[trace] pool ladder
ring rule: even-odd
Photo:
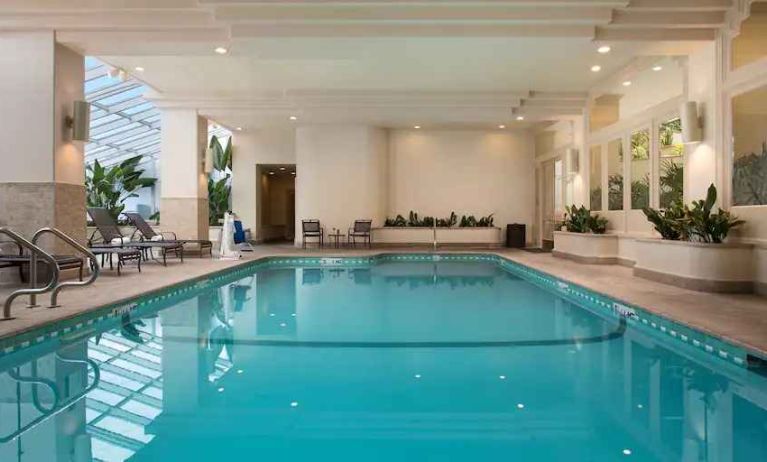
[[[58,307],[58,295],[64,288],[90,285],[99,277],[100,269],[96,257],[92,252],[69,236],[56,228],[47,227],[39,229],[33,236],[31,241],[8,228],[0,227],[0,234],[7,236],[21,248],[30,251],[29,274],[29,288],[19,289],[11,293],[5,301],[3,308],[3,315],[0,320],[9,320],[14,319],[11,315],[11,307],[14,300],[20,296],[29,295],[28,308],[38,307],[37,296],[51,291],[50,308]],[[36,244],[42,236],[48,234],[55,236],[85,256],[89,260],[90,274],[89,278],[83,281],[73,281],[59,282],[60,270],[55,258]],[[51,272],[51,277],[48,283],[43,287],[37,288],[37,267],[38,257],[48,264]]]

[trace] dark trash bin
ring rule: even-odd
[[[511,248],[524,248],[526,245],[526,224],[516,224],[507,224],[506,241],[506,247]]]

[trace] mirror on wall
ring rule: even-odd
[[[644,129],[631,133],[631,209],[641,209],[650,206],[650,129]]]
[[[624,157],[623,146],[623,141],[620,137],[609,142],[607,146],[607,163],[608,185],[608,210],[623,210],[624,185],[623,168]]]
[[[766,85],[733,97],[732,103],[733,156],[732,175],[732,199],[733,205],[749,206],[758,205],[767,205],[767,85]]]
[[[601,145],[593,145],[590,150],[590,175],[589,179],[590,189],[590,209],[593,211],[602,211],[602,187],[601,182],[602,160],[602,149]]]
[[[674,203],[683,201],[684,179],[684,146],[682,136],[681,118],[677,117],[660,123],[658,132],[659,160],[659,208],[667,208]]]

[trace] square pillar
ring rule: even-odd
[[[40,227],[55,227],[83,242],[86,238],[86,198],[84,182],[84,142],[71,140],[71,130],[65,124],[65,116],[72,115],[73,101],[84,100],[84,60],[81,55],[55,42],[54,31],[0,32],[0,66],[3,70],[3,76],[0,80],[0,97],[5,109],[0,115],[0,138],[9,141],[0,146],[0,226],[7,226],[29,238]]]
[[[207,119],[198,115],[197,111],[193,109],[164,108],[162,112],[161,149],[160,163],[161,177],[160,181],[161,195],[161,226],[163,230],[175,232],[179,239],[208,239],[208,217],[209,211],[207,185],[207,175],[204,170],[204,157],[208,138]]]

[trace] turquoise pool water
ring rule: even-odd
[[[620,304],[574,290],[569,284],[489,261],[401,261],[390,259],[371,264],[358,260],[345,267],[332,260],[306,266],[285,262],[248,269],[208,282],[204,281],[135,305],[112,310],[109,315],[25,336],[22,344],[6,345],[0,358],[0,461],[296,461],[300,460],[341,461],[767,461],[767,379],[739,364],[738,352],[715,342],[684,330]]]

